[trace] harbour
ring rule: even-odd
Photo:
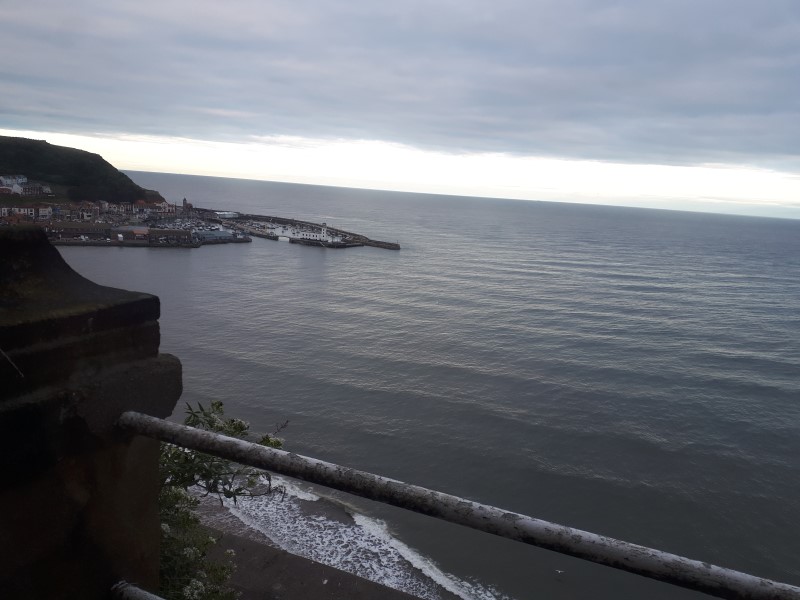
[[[225,226],[231,229],[243,232],[250,236],[304,245],[338,249],[367,246],[400,251],[400,244],[370,239],[367,236],[328,226],[325,222],[319,223],[275,216],[250,214],[226,213],[222,211],[213,211],[213,215],[208,215],[209,211],[203,211],[206,220],[212,221],[218,219]]]
[[[53,245],[62,246],[86,246],[152,248],[198,248],[204,245],[236,243],[248,243],[252,241],[250,237],[238,231],[225,231],[218,225],[210,224],[200,220],[190,220],[173,219],[141,223],[112,222],[103,220],[91,221],[52,221],[40,224]]]
[[[196,248],[207,245],[251,242],[253,237],[321,248],[340,249],[368,246],[392,250],[400,250],[400,244],[372,239],[364,235],[329,226],[326,222],[320,223],[276,216],[249,214],[198,208],[193,210],[183,218],[159,219],[134,223],[106,221],[102,219],[75,221],[51,221],[41,224],[52,244],[70,246]]]

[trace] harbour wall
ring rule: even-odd
[[[208,215],[216,213],[208,209],[202,209],[206,214],[205,219],[219,222],[229,227],[245,231],[250,235],[267,239],[278,240],[277,236],[265,233],[246,226],[240,221],[254,221],[267,222],[287,226],[307,228],[321,228],[322,224],[296,219],[273,216],[250,214],[241,214],[237,218],[224,220]],[[392,250],[401,250],[399,243],[395,243],[371,239],[363,235],[333,227],[327,226],[328,231],[332,234],[341,237],[344,245],[339,246],[331,244],[309,243],[316,240],[308,240],[292,239],[293,243],[299,243],[305,245],[332,247],[348,247],[369,246]]]

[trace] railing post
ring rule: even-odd
[[[181,393],[181,366],[175,357],[159,354],[158,297],[99,286],[75,274],[37,228],[0,227],[0,474],[0,595],[4,598],[108,598],[110,587],[123,578],[157,590],[159,529],[157,501],[158,481],[158,441],[114,435],[113,422],[122,411],[136,409],[168,417]]]

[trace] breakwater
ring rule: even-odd
[[[277,240],[284,237],[274,233],[276,227],[302,231],[317,231],[326,230],[331,239],[309,239],[287,236],[292,243],[330,248],[342,248],[368,246],[392,250],[400,250],[400,243],[374,240],[364,235],[314,222],[275,216],[251,214],[239,214],[235,217],[220,218],[215,211],[208,209],[198,209],[204,220],[218,222],[226,227],[243,232],[249,235],[266,239]]]

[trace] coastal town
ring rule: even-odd
[[[55,200],[50,186],[45,183],[29,181],[25,175],[0,175],[0,225],[32,224],[42,228],[52,243],[58,245],[104,245],[182,247],[198,247],[204,244],[240,242],[249,242],[251,238],[238,232],[223,231],[218,223],[209,223],[195,213],[192,206],[186,202],[181,205],[172,204],[160,198],[144,198],[133,201],[97,201],[65,202]]]
[[[103,200],[72,202],[57,201],[48,183],[29,181],[26,175],[0,175],[0,227],[29,224],[41,227],[54,245],[196,248],[204,245],[236,243],[249,243],[255,237],[304,245],[336,249],[367,246],[398,250],[400,244],[373,240],[362,235],[316,223],[276,216],[250,215],[195,207],[185,199],[179,204],[169,203],[156,193],[131,201],[111,201]]]

